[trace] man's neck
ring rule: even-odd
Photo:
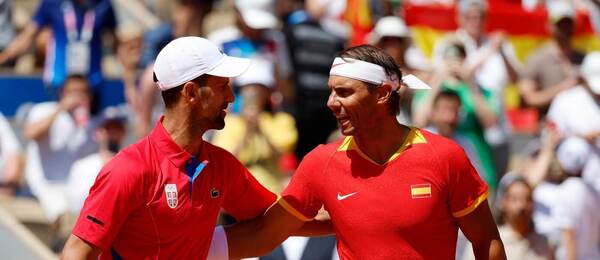
[[[394,153],[396,153],[404,142],[410,131],[408,127],[398,123],[395,117],[385,117],[385,119],[379,123],[372,126],[369,131],[364,131],[361,133],[354,136],[355,141],[361,151],[371,159],[381,165],[385,164]]]
[[[202,143],[202,136],[206,130],[202,127],[196,126],[194,122],[189,117],[185,116],[190,114],[186,111],[165,111],[165,115],[162,124],[166,131],[177,145],[191,154],[195,156],[199,154]]]

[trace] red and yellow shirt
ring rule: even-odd
[[[123,150],[102,169],[90,191],[73,232],[78,237],[102,249],[101,259],[121,258],[126,259],[204,259],[207,255],[217,216],[221,208],[239,220],[250,219],[262,213],[277,200],[277,196],[262,187],[233,155],[222,149],[203,141],[200,155],[192,156],[176,144],[163,127],[161,119],[149,136]]]
[[[456,219],[471,213],[477,206],[487,198],[487,187],[473,167],[460,147],[447,139],[413,127],[402,147],[383,165],[377,164],[360,151],[351,136],[331,144],[319,146],[305,157],[289,185],[283,193],[281,203],[303,220],[308,220],[314,217],[322,206],[329,212],[338,241],[338,252],[341,259],[454,259],[458,227]]]

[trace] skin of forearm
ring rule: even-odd
[[[503,244],[499,238],[490,241],[486,243],[484,243],[477,245],[473,245],[473,248],[476,260],[506,260],[506,256],[505,254]]]
[[[564,81],[549,88],[537,91],[534,91],[524,96],[525,101],[531,106],[538,107],[542,107],[548,105],[552,101],[555,96],[563,90],[569,87],[573,84],[572,82]]]
[[[4,181],[11,183],[16,183],[19,181],[20,177],[21,169],[22,171],[23,161],[21,155],[18,151],[8,156],[6,161],[5,170]]]
[[[36,140],[46,136],[51,126],[62,110],[60,106],[56,111],[46,118],[43,119],[36,122],[30,123],[26,126],[25,133],[25,137],[30,140]]]
[[[274,233],[268,234],[268,230],[265,228],[265,224],[260,218],[247,222],[245,222],[225,227],[226,235],[229,248],[229,259],[236,259],[260,256],[267,254],[278,245],[282,243],[287,237]]]
[[[0,54],[0,63],[3,63],[9,60],[11,60],[24,53],[30,48],[33,42],[33,39],[38,29],[35,24],[29,24],[24,30],[24,31],[20,33],[14,41],[10,43],[8,47]]]
[[[540,152],[537,157],[532,163],[528,164],[528,166],[525,170],[525,178],[529,184],[533,187],[537,186],[541,182],[546,178],[551,162],[554,156],[553,149],[544,147]]]
[[[565,246],[566,251],[565,249],[566,260],[576,260],[577,258],[576,245],[575,235],[573,230],[571,229],[565,229],[563,230],[562,231],[562,235]]]
[[[312,220],[314,221],[307,222],[297,231],[292,234],[294,236],[305,236],[309,237],[322,236],[333,235],[334,231],[330,220],[321,221],[317,220]]]
[[[480,95],[476,95],[474,98],[475,112],[478,119],[484,128],[485,129],[487,129],[496,125],[497,123],[497,117],[493,110],[489,108],[487,104],[484,99]]]

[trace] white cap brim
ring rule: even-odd
[[[251,64],[251,60],[249,59],[225,56],[220,64],[216,66],[211,70],[205,74],[221,77],[236,77],[240,75],[246,71]]]

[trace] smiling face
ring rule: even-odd
[[[366,83],[356,80],[339,76],[330,76],[328,83],[330,94],[327,103],[327,105],[338,121],[342,134],[347,136],[354,135],[370,128],[373,124],[377,123],[377,112],[378,108],[377,91],[369,89]]]

